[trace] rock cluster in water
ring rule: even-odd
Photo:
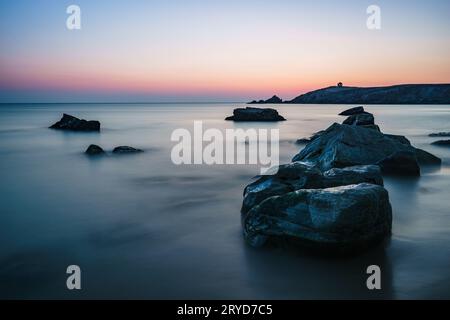
[[[86,131],[84,132],[93,131],[100,131],[100,122],[95,120],[86,120],[75,117],[64,113],[62,119],[49,127],[49,128],[54,129],[73,131]]]
[[[404,136],[383,134],[375,124],[373,116],[361,107],[348,110],[342,114],[350,116],[341,124],[335,123],[325,130],[316,133],[302,151],[294,157],[293,162],[273,168],[271,175],[261,176],[245,188],[241,216],[245,239],[251,246],[261,246],[271,240],[288,239],[305,246],[331,250],[337,252],[360,251],[390,235],[392,226],[392,211],[387,190],[383,186],[382,172],[420,176],[420,164],[440,164],[440,159],[423,150],[414,148]]]
[[[238,108],[233,110],[233,116],[228,117],[224,120],[237,121],[261,121],[265,122],[270,121],[285,121],[286,119],[280,115],[279,115],[277,110],[270,108],[259,108],[247,107],[245,108]]]
[[[143,150],[135,148],[128,146],[121,146],[114,148],[112,152],[116,154],[123,154],[138,153],[143,152]]]
[[[374,122],[367,122],[349,121],[349,119],[357,119],[358,116],[374,118],[372,115],[362,110],[362,113],[350,115],[342,124],[335,123],[325,130],[318,133],[313,136],[311,142],[298,154],[293,159],[293,161],[301,161],[313,163],[322,170],[328,170],[335,167],[342,168],[347,166],[376,164],[380,166],[383,172],[410,175],[420,175],[420,165],[433,165],[440,164],[441,160],[433,155],[423,150],[413,147],[407,138],[403,136],[386,134],[382,133]]]
[[[440,132],[436,133],[433,133],[429,134],[429,137],[450,137],[450,132]]]
[[[135,148],[128,146],[120,146],[115,148],[114,148],[112,152],[114,154],[130,154],[143,152],[143,150]],[[86,149],[85,154],[92,156],[103,155],[107,153],[99,146],[94,144],[92,144]]]

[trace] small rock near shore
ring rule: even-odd
[[[123,154],[136,153],[143,152],[143,150],[135,148],[128,146],[119,146],[115,148],[114,148],[112,152],[115,154]]]
[[[439,140],[431,143],[432,145],[443,146],[450,146],[450,140]]]
[[[88,155],[100,155],[105,154],[105,152],[100,146],[93,144],[92,144],[86,149],[85,153]]]

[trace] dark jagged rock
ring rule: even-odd
[[[443,146],[450,146],[450,140],[439,140],[431,143],[432,145]]]
[[[100,131],[100,122],[93,120],[88,121],[86,120],[77,118],[73,116],[67,114],[63,114],[63,116],[60,121],[57,122],[48,128],[55,129],[63,130],[78,131]]]
[[[396,174],[405,175],[416,176],[420,176],[420,169],[415,151],[410,151],[398,151],[377,163],[380,167],[383,173],[398,175]]]
[[[450,137],[450,132],[440,132],[436,133],[433,133],[429,134],[429,137]]]
[[[143,152],[143,150],[134,148],[133,147],[125,146],[120,146],[115,148],[114,148],[112,152],[115,154],[125,154],[136,153]]]
[[[278,196],[273,196],[264,200],[242,216],[242,221],[245,239],[250,245],[258,247],[264,245],[270,238],[285,238],[294,239],[303,244],[317,248],[341,251],[351,251],[366,247],[382,239],[391,233],[392,219],[392,211],[387,191],[381,186],[365,183],[361,184],[324,189],[299,190]]]
[[[310,142],[311,140],[307,138],[300,138],[302,139],[297,139],[295,143],[298,144],[306,144]]]
[[[335,167],[340,168],[356,165],[363,165],[376,164],[391,156],[397,152],[403,151],[420,154],[421,161],[425,163],[430,159],[433,165],[437,162],[430,157],[425,156],[426,152],[419,151],[410,145],[409,141],[405,137],[392,135],[386,135],[375,130],[368,130],[360,126],[356,126],[342,125],[335,123],[315,138],[298,154],[293,159],[293,161],[305,161],[313,164],[324,171]],[[405,158],[409,163],[404,167],[412,167],[417,165],[418,161],[417,156]]]
[[[87,149],[85,152],[87,155],[100,155],[105,154],[105,152],[101,147],[97,145],[91,144]]]
[[[263,122],[270,121],[283,121],[287,120],[278,114],[277,110],[269,108],[257,108],[248,107],[244,108],[238,108],[233,111],[233,116],[228,117],[224,120],[239,121],[265,121]]]
[[[283,103],[283,100],[277,96],[275,94],[274,96],[266,100],[260,100],[258,101],[254,100],[249,103],[250,104],[278,104]]]
[[[334,168],[323,173],[320,170],[309,164],[301,162],[295,162],[283,165],[271,169],[274,174],[261,176],[259,179],[247,186],[244,191],[244,198],[241,212],[245,213],[265,199],[269,197],[301,189],[309,189],[326,188],[361,183],[365,182],[374,184],[383,185],[383,180],[378,166],[357,166],[340,169],[341,168]]]
[[[344,116],[349,116],[365,112],[363,106],[358,106],[360,107],[356,107],[348,109],[340,113],[339,114],[339,115]]]
[[[346,120],[344,120],[343,124],[361,126],[371,126],[375,125],[374,117],[372,114],[367,112],[362,112],[364,113],[360,113],[349,116]]]

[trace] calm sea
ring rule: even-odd
[[[243,188],[258,172],[254,166],[177,166],[171,163],[171,132],[177,128],[193,129],[193,120],[203,120],[206,128],[249,128],[250,124],[237,124],[223,120],[238,104],[26,104],[20,105],[0,105],[0,196],[0,298],[250,298],[254,299],[345,298],[450,298],[450,149],[429,145],[436,139],[427,137],[430,132],[450,131],[450,106],[368,106],[367,111],[374,113],[383,132],[406,135],[415,146],[428,150],[444,160],[441,170],[425,171],[419,179],[385,178],[385,185],[389,192],[394,215],[392,239],[360,256],[343,259],[316,257],[294,249],[277,247],[254,249],[246,245],[241,234],[240,215]],[[293,142],[344,119],[336,114],[349,106],[327,105],[281,105],[276,107],[288,122],[251,124],[260,128],[279,128],[281,162],[287,162],[301,149]],[[87,119],[96,119],[102,122],[102,133],[70,133],[51,130],[46,128],[59,119],[63,112]],[[143,154],[126,156],[110,156],[94,159],[86,157],[83,152],[92,142],[108,150],[120,145],[129,145],[145,149]],[[366,267],[372,264],[380,265],[382,272],[382,290],[375,292],[366,289]],[[79,265],[82,273],[82,291],[66,290],[66,267],[72,264]]]

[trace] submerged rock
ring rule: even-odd
[[[334,168],[323,173],[320,170],[309,164],[301,162],[296,162],[272,168],[275,174],[261,176],[259,179],[247,186],[244,191],[244,197],[241,212],[245,213],[265,199],[272,196],[279,195],[301,189],[309,189],[326,188],[361,183],[365,182],[374,184],[383,185],[383,181],[379,167],[374,165],[368,166],[357,166],[345,168]]]
[[[381,186],[365,183],[361,184],[322,189],[315,189],[307,190],[303,189],[272,197],[266,199],[254,207],[247,213],[242,215],[242,222],[246,241],[253,246],[263,246],[270,238],[287,238],[294,239],[303,244],[319,248],[345,251],[364,248],[373,243],[382,239],[391,233],[392,219],[392,211],[387,191]]]
[[[228,117],[224,120],[239,121],[283,121],[287,120],[278,114],[277,110],[269,108],[259,108],[247,107],[245,108],[238,108],[233,111],[233,116]]]
[[[48,128],[55,129],[63,130],[78,131],[100,131],[100,122],[95,120],[91,120],[89,121],[82,119],[77,118],[73,116],[67,114],[63,114],[63,116],[60,121],[57,122]]]
[[[136,153],[143,152],[143,150],[135,148],[128,146],[121,146],[114,148],[112,152],[115,154],[123,154]]]
[[[360,107],[356,107],[348,109],[340,113],[339,114],[339,115],[344,116],[349,116],[365,112],[363,106],[358,106]]]
[[[433,144],[431,145],[444,146],[450,146],[450,140],[440,140],[436,141],[430,144]]]
[[[321,170],[324,171],[334,168],[341,168],[356,165],[362,165],[377,164],[397,153],[402,151],[414,153],[417,157],[408,157],[402,158],[409,163],[397,167],[401,172],[404,168],[411,168],[418,165],[417,155],[420,154],[422,164],[436,164],[436,160],[429,157],[425,156],[426,152],[411,146],[408,140],[404,136],[386,135],[375,130],[368,130],[359,126],[342,125],[335,123],[315,138],[298,154],[293,159],[293,161],[305,161],[315,165]],[[409,169],[404,173],[410,172]]]
[[[91,144],[87,149],[85,152],[86,154],[91,155],[100,155],[105,154],[105,152],[101,147],[97,145]]]

